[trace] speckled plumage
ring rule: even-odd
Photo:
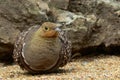
[[[34,55],[35,53],[30,53],[30,54],[28,53],[27,52],[30,52],[28,51],[30,47],[28,46],[28,48],[25,48],[27,45],[26,44],[28,44],[29,41],[29,37],[28,40],[26,41],[27,37],[31,36],[31,34],[35,33],[36,31],[38,31],[40,28],[39,26],[35,26],[35,27],[31,28],[28,31],[26,31],[20,34],[20,36],[19,35],[17,40],[15,44],[14,53],[13,57],[14,59],[20,66],[22,69],[25,69],[31,73],[41,73],[41,72],[50,72],[56,70],[58,67],[64,66],[70,60],[70,57],[71,57],[71,43],[67,40],[66,34],[64,33],[64,31],[61,30],[59,31],[58,36],[57,35],[58,39],[55,38],[58,41],[59,39],[60,43],[61,43],[60,47],[54,46],[57,47],[56,49],[53,49],[54,47],[51,46],[47,46],[49,45],[52,44],[52,45],[54,44],[54,45],[59,45],[57,41],[56,43],[54,41],[51,41],[52,39],[51,38],[45,38],[43,41],[45,40],[46,42],[43,42],[37,47],[38,49],[41,48],[41,51],[35,51],[35,50],[38,50],[36,48],[33,51],[35,51],[35,52],[41,52],[41,54],[38,54],[38,56],[44,56],[45,55],[46,56],[46,54],[43,54],[43,53],[46,53],[46,50],[48,54],[47,56],[48,56],[48,59],[50,59],[51,61],[54,61],[54,59],[52,59],[57,57],[54,57],[54,54],[52,58],[49,58],[50,56],[52,56],[51,54],[52,54],[52,53],[51,54],[49,54],[51,52],[49,51],[49,47],[51,47],[50,49],[53,49],[52,51],[53,51],[53,53],[56,53],[57,54],[57,52],[59,53],[58,55],[60,56],[58,57],[57,62],[54,62],[54,64],[52,66],[50,65],[51,67],[49,67],[49,65],[47,66],[47,65],[45,65],[45,67],[43,69],[41,65],[39,68],[34,67],[33,69],[32,64],[29,64],[29,61],[30,61],[30,63],[33,63],[34,64],[34,60],[33,59],[36,59],[37,60],[37,58],[39,59],[39,57],[36,57],[36,58],[35,57],[33,59],[29,59],[27,60],[27,58],[29,58],[29,57],[27,57],[27,58],[25,57],[27,55],[27,56]],[[55,23],[45,22],[45,23],[50,25],[50,24],[54,24]],[[39,61],[36,61],[36,63],[39,63],[38,66],[39,64],[43,64],[43,63],[39,63]],[[48,44],[47,42],[50,42],[50,44]],[[46,46],[46,48],[43,48],[44,46]],[[44,44],[42,45],[42,43],[45,43],[45,45]],[[57,49],[61,51],[57,51]],[[38,42],[38,45],[40,42]],[[42,49],[45,49],[45,50],[42,50]],[[43,59],[46,59],[46,58],[43,58]],[[48,64],[48,63],[45,63],[45,64]],[[42,37],[43,39],[44,37]],[[43,51],[42,53],[41,51]],[[51,40],[48,39],[51,39]],[[60,49],[57,48],[60,48]],[[36,46],[38,46],[36,45]],[[35,65],[37,65],[35,64]],[[31,38],[32,39],[32,38]],[[30,40],[31,41],[31,40]],[[32,44],[32,43],[31,43]],[[42,46],[41,45],[42,45]],[[43,46],[43,47],[42,47]],[[39,48],[38,47],[39,47]],[[31,49],[30,49],[31,50]],[[44,52],[45,51],[45,52]],[[55,52],[54,52],[55,51]],[[25,52],[26,52],[26,53]],[[55,59],[56,60],[56,59]],[[29,60],[29,61],[28,61]],[[47,62],[47,61],[46,62]],[[52,63],[52,62],[51,62]],[[47,68],[48,67],[48,68]],[[44,69],[45,68],[45,69]]]

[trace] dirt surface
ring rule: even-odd
[[[26,73],[26,72],[21,69],[20,68],[19,66],[14,64],[12,65],[5,65],[2,63],[0,63],[0,80],[120,80],[120,55],[106,55],[100,54],[102,55],[94,56],[81,57],[78,59],[71,60],[73,61],[67,64],[67,65],[62,68],[60,68],[57,72],[53,73],[45,74],[34,75]]]

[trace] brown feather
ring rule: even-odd
[[[38,32],[41,27],[37,26],[37,27],[30,28],[29,30],[20,34],[20,37],[19,35],[15,44],[14,52],[13,55],[14,53],[13,57],[15,61],[19,64],[22,69],[25,69],[31,73],[37,73],[46,72],[50,72],[55,70],[60,67],[65,65],[70,59],[71,55],[71,44],[67,39],[67,38],[66,34],[62,31],[58,33],[56,32],[57,33],[51,32],[47,33],[44,35],[49,35],[50,36],[51,34],[53,38],[54,37],[55,38],[58,34],[58,38],[62,44],[59,54],[59,58],[55,64],[51,68],[44,70],[34,69],[30,66],[32,66],[32,64],[29,64],[26,60],[26,59],[23,55],[24,53],[25,55],[24,50],[26,50],[24,47],[26,43],[28,43],[28,41],[26,41],[26,40],[29,35],[29,34],[33,34],[31,32],[32,30],[34,34],[37,30]],[[47,37],[49,41],[49,37],[47,36]],[[52,27],[50,25],[48,26]],[[55,36],[53,36],[54,33]],[[48,49],[47,47],[45,48]],[[52,23],[48,23],[50,24]],[[46,46],[48,45],[44,45]],[[53,23],[52,24],[53,26]],[[41,67],[42,69],[42,66]]]

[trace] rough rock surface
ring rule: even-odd
[[[54,7],[63,9],[67,9],[69,1],[70,0],[51,0],[49,5]]]
[[[12,54],[13,46],[14,43],[17,35],[22,31],[27,29],[28,28],[32,25],[36,24],[40,24],[42,22],[47,21],[48,18],[46,13],[49,13],[49,8],[47,3],[41,0],[0,0],[0,57],[4,58],[5,55],[7,55],[7,56]]]
[[[76,13],[80,12],[85,16],[85,20],[79,20],[75,21],[72,25],[72,28],[77,27],[79,24],[80,29],[82,26],[82,29],[81,30],[77,29],[77,32],[72,31],[72,32],[82,36],[82,37],[76,35],[76,36],[74,35],[72,39],[75,49],[80,49],[80,47],[84,48],[89,47],[91,47],[103,45],[104,47],[115,46],[120,46],[120,1],[118,0],[70,0],[69,3],[68,10],[69,10]],[[80,22],[82,22],[83,21],[82,25]],[[80,41],[77,41],[78,40]],[[78,45],[80,46],[77,46]]]

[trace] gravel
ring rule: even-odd
[[[21,69],[18,65],[12,64],[14,65],[5,65],[2,63],[0,63],[0,80],[120,80],[120,56],[118,55],[119,56],[111,55],[101,55],[97,56],[86,57],[81,57],[78,59],[73,59],[72,62],[69,63],[65,66],[61,68],[56,72],[47,74],[41,74],[35,75],[29,74],[25,71]]]

